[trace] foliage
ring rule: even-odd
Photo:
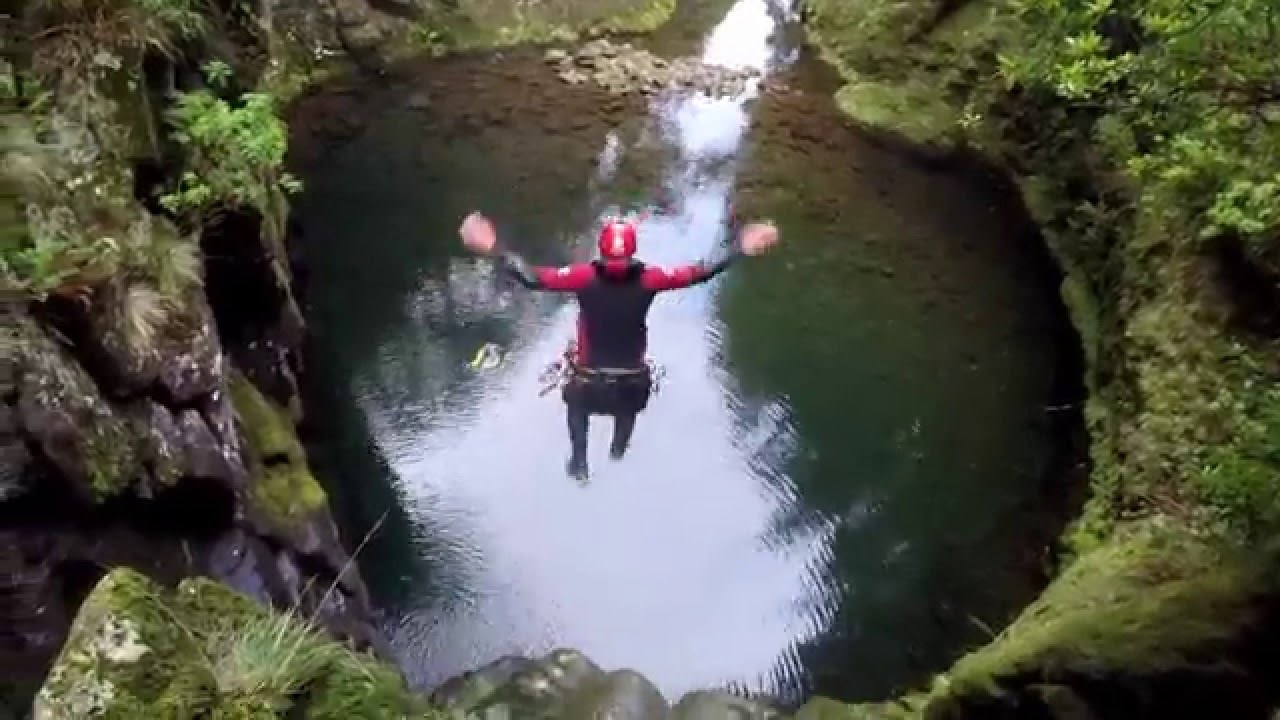
[[[287,131],[277,115],[272,96],[261,93],[245,93],[236,107],[206,91],[181,93],[167,113],[173,129],[172,137],[185,148],[189,156],[188,170],[183,174],[177,189],[161,198],[161,204],[174,213],[204,213],[221,204],[252,207],[269,217],[276,211],[275,200],[277,188],[295,193],[300,187],[298,181],[282,169],[287,143]]]
[[[210,60],[202,65],[202,71],[207,83],[216,90],[221,90],[225,88],[229,82],[233,74],[233,69],[225,61],[219,60]]]
[[[83,123],[97,127],[108,124],[119,109],[116,99],[106,89],[121,79],[136,89],[138,69],[144,54],[150,50],[173,56],[182,43],[200,37],[207,29],[202,10],[202,0],[35,0],[27,4],[23,24],[30,29],[29,61],[32,73],[59,94],[59,104]]]
[[[1142,186],[1142,199],[1172,220],[1199,226],[1189,240],[1234,232],[1256,243],[1275,243],[1280,232],[1280,52],[1280,5],[1268,0],[1098,0],[1072,4],[1057,0],[1017,0],[1017,10],[1024,26],[1035,31],[1029,47],[1003,56],[1001,66],[1009,81],[1050,92],[1072,106],[1089,109],[1103,116],[1112,132],[1103,139],[1113,162]]]
[[[409,42],[416,48],[434,57],[438,57],[447,53],[451,41],[446,33],[440,29],[424,25],[414,25],[410,30],[408,36]]]
[[[121,271],[147,280],[168,298],[179,295],[186,287],[201,281],[201,267],[195,242],[179,236],[171,224],[149,214],[134,204],[128,184],[131,178],[98,161],[101,153],[97,134],[56,108],[42,115],[33,110],[0,118],[8,140],[0,161],[0,185],[8,190],[11,217],[5,219],[5,240],[0,253],[0,270],[8,286],[41,298],[53,291],[74,290]]]
[[[347,649],[325,638],[309,623],[289,612],[277,614],[259,613],[221,621],[205,642],[208,666],[219,695],[237,698],[262,698],[270,704],[279,704],[271,710],[286,711],[291,698],[331,663],[344,661]]]
[[[182,42],[196,37],[205,29],[198,0],[41,0],[26,4],[19,19],[27,43],[17,46],[16,65],[5,64],[3,88],[6,111],[0,119],[6,139],[0,164],[0,183],[5,201],[3,242],[0,246],[0,274],[6,286],[40,299],[52,292],[82,293],[103,278],[122,271],[146,280],[167,298],[200,281],[201,269],[195,242],[178,237],[171,225],[146,213],[134,203],[128,160],[135,140],[147,136],[149,108],[139,82],[141,58],[149,49],[172,54]],[[141,125],[125,118],[142,117]]]
[[[1271,259],[1280,245],[1280,54],[1280,6],[1266,0],[1093,0],[1087,3],[1015,0],[1014,14],[1027,39],[1001,53],[998,70],[1006,84],[1061,110],[1057,121],[1042,124],[1041,132],[1062,138],[1058,157],[1090,158],[1072,171],[1040,161],[1046,169],[1111,195],[1096,202],[1098,217],[1065,214],[1067,254],[1081,252],[1080,244],[1093,243],[1094,286],[1107,296],[1112,316],[1111,359],[1132,383],[1102,388],[1096,401],[1112,405],[1105,436],[1094,488],[1121,505],[1105,513],[1093,502],[1086,520],[1103,528],[1130,497],[1243,538],[1280,526],[1275,477],[1280,476],[1280,456],[1271,449],[1280,432],[1275,386],[1254,339],[1236,338],[1220,324],[1225,311],[1202,267],[1223,238],[1243,241],[1252,260],[1274,277],[1280,269]],[[1108,263],[1111,277],[1098,275]]]

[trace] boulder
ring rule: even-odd
[[[16,405],[19,424],[46,458],[82,499],[101,502],[129,488],[142,474],[145,451],[134,424],[104,397],[91,377],[70,354],[31,321],[23,324],[19,361],[21,371]]]
[[[87,333],[76,344],[110,396],[117,397],[132,396],[156,386],[168,402],[184,405],[220,386],[225,369],[212,312],[201,288],[193,285],[177,297],[166,296],[147,283],[119,277],[105,283],[96,293],[87,313]]]
[[[427,700],[409,691],[395,669],[338,644],[295,613],[277,614],[217,583],[206,579],[187,579],[174,591],[165,590],[131,569],[116,569],[96,585],[80,609],[64,647],[36,697],[32,710],[36,720],[52,720],[219,717],[223,718],[290,717],[310,720],[385,719],[428,716]]]
[[[467,717],[488,716],[495,711],[506,717],[582,718],[607,717],[623,720],[661,720],[667,717],[668,707],[664,698],[653,684],[636,672],[626,669],[607,673],[578,651],[558,648],[540,659],[506,657],[443,684],[432,694],[431,701],[443,709]]]
[[[161,487],[172,486],[184,477],[215,479],[231,489],[238,487],[242,469],[228,455],[203,418],[197,411],[189,409],[173,413],[168,408],[150,401],[143,401],[135,405],[132,414],[138,435],[143,438],[144,460],[156,485]]]
[[[778,710],[763,702],[716,691],[695,691],[682,696],[673,708],[670,716],[671,720],[724,720],[731,718],[746,720],[783,720],[786,716]]]

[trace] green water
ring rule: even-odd
[[[415,682],[427,686],[503,655],[574,645],[606,667],[630,666],[652,678],[669,697],[695,687],[729,686],[793,698],[815,691],[851,698],[880,697],[927,676],[1001,624],[1032,596],[1063,502],[1061,460],[1077,368],[1052,274],[1037,239],[994,180],[975,171],[928,169],[867,142],[845,128],[829,103],[830,79],[807,58],[773,72],[794,91],[750,104],[758,125],[742,136],[746,116],[737,105],[680,102],[647,109],[558,85],[536,55],[518,53],[411,67],[385,86],[360,85],[303,101],[294,123],[312,136],[294,160],[308,187],[298,208],[312,332],[309,403],[313,451],[353,538],[386,516],[361,558],[389,635]],[[583,489],[563,476],[567,447],[562,406],[556,396],[538,397],[536,377],[571,332],[571,300],[527,294],[458,250],[456,224],[473,207],[491,213],[508,241],[535,261],[557,263],[576,255],[606,208],[664,193],[675,200],[672,215],[645,222],[640,254],[660,263],[693,261],[717,251],[729,201],[776,218],[785,239],[775,255],[735,268],[716,284],[659,299],[651,316],[651,351],[668,378],[640,420],[632,451],[621,464],[606,461],[607,422],[592,425],[593,481]],[[466,363],[488,341],[503,348],[503,366],[478,373]],[[605,159],[613,132],[616,170]]]

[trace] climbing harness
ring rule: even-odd
[[[576,341],[570,340],[562,354],[546,366],[539,378],[540,389],[539,396],[545,396],[557,388],[561,388],[576,377],[580,378],[591,377],[603,377],[606,384],[639,374],[644,371],[637,369],[598,369],[580,368],[574,364],[573,359],[576,354]],[[645,366],[648,372],[651,393],[656,395],[661,391],[662,381],[665,377],[665,368],[650,358],[645,358]]]

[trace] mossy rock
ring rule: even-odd
[[[653,31],[665,23],[675,11],[676,0],[551,0],[525,6],[517,10],[512,3],[501,0],[460,0],[456,17],[447,21],[447,32],[460,47],[479,48],[529,43],[572,42],[582,33],[641,33]]]
[[[903,139],[930,154],[945,155],[957,147],[958,116],[955,110],[926,87],[919,85],[897,85],[866,80],[850,83],[836,93],[836,103],[853,121],[866,129]]]
[[[59,473],[89,501],[101,502],[125,492],[143,474],[143,442],[134,425],[103,396],[94,380],[75,359],[33,321],[23,320],[17,326],[18,370],[18,421]]]
[[[914,694],[893,702],[848,704],[826,697],[815,697],[806,702],[796,713],[795,720],[915,720],[922,717],[922,708],[924,704],[924,695]]]
[[[211,704],[213,681],[195,638],[170,617],[171,609],[163,603],[160,589],[136,571],[121,568],[103,578],[82,605],[63,648],[34,703],[35,720],[79,720],[86,717],[126,720],[138,718],[189,718]]]
[[[125,720],[205,717],[229,719],[292,717],[320,720],[347,718],[423,718],[436,714],[424,699],[408,691],[397,672],[368,656],[350,651],[291,614],[277,614],[209,579],[190,579],[168,592],[133,570],[117,568],[93,589],[76,619],[67,642],[36,699],[34,709],[37,720],[69,720],[90,717]]]
[[[1221,648],[1238,637],[1254,619],[1254,603],[1270,565],[1244,561],[1235,551],[1192,535],[1184,528],[1158,517],[1116,532],[1107,542],[1076,560],[991,643],[959,660],[934,691],[934,697],[980,695],[993,692],[1003,678],[1018,677],[1050,680],[1073,677],[1152,676],[1188,668],[1192,658]]]
[[[304,449],[298,439],[292,420],[288,411],[266,397],[238,370],[233,370],[229,378],[230,396],[247,444],[246,454],[251,475],[250,499],[257,511],[286,530],[307,522],[326,507],[327,500],[325,492],[309,469]]]

